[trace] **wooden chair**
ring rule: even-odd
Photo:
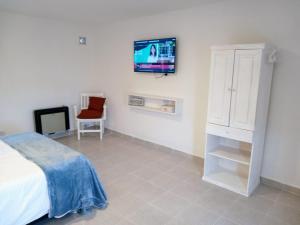
[[[104,122],[106,119],[106,107],[107,109],[106,102],[105,103],[103,106],[103,112],[101,117],[99,118],[86,119],[82,119],[78,118],[78,114],[77,105],[74,105],[74,113],[77,126],[77,132],[78,140],[80,140],[80,134],[83,133],[99,132],[100,134],[100,140],[102,140],[104,132]],[[80,109],[81,111],[87,109],[88,109],[89,103],[89,98],[92,97],[104,97],[104,94],[102,93],[82,93],[80,97],[81,98],[80,105]],[[88,123],[99,123],[99,129],[84,129],[85,127]]]

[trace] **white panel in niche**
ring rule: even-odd
[[[41,121],[43,134],[49,134],[58,132],[67,130],[66,129],[65,122],[65,113],[63,112],[58,112],[60,113],[56,113],[41,115]]]

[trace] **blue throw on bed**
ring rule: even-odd
[[[68,147],[46,137],[36,133],[21,133],[23,134],[10,135],[2,138],[2,140],[17,150],[26,158],[32,161],[42,168],[45,174],[47,179],[50,204],[49,218],[54,217],[60,217],[70,212],[75,212],[79,210],[85,210],[93,207],[104,208],[107,204],[107,198],[104,190],[98,178],[94,168],[86,157],[78,152]]]

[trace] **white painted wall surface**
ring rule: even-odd
[[[197,8],[130,20],[98,27],[97,29],[53,20],[34,18],[0,12],[0,130],[9,133],[32,130],[34,129],[32,110],[39,108],[73,104],[79,102],[79,92],[103,90],[109,97],[108,127],[115,130],[192,154],[203,157],[207,105],[210,58],[210,46],[218,44],[268,42],[278,47],[279,59],[275,67],[272,91],[263,170],[263,176],[293,186],[300,187],[300,122],[299,118],[300,102],[297,98],[299,91],[300,77],[298,72],[300,59],[300,32],[298,28],[300,21],[300,2],[291,0],[257,1],[227,1]],[[156,80],[152,74],[133,73],[133,40],[173,36],[178,38],[178,62],[176,75]],[[129,110],[126,97],[129,91],[171,96],[184,98],[183,116],[175,117]],[[78,45],[78,35],[87,35],[89,44],[84,48]]]
[[[209,69],[210,63],[210,46],[217,44],[246,43],[266,42],[276,45],[279,51],[279,59],[275,67],[270,108],[270,113],[266,139],[265,154],[262,176],[300,188],[300,122],[299,118],[300,104],[296,97],[299,92],[300,77],[298,74],[300,58],[300,32],[297,27],[300,23],[300,4],[296,1],[277,1],[228,1],[189,10],[185,10],[168,13],[121,22],[99,27],[97,40],[98,50],[98,67],[99,81],[103,90],[110,97],[109,117],[107,126],[112,129],[189,153],[203,157],[204,141],[207,107]],[[178,41],[177,75],[161,79],[157,79],[151,74],[133,73],[133,40],[157,38],[160,37],[176,37]],[[162,116],[158,114],[135,111],[128,108],[126,97],[129,91],[133,91],[152,94],[179,97],[184,99],[183,113],[181,117]]]
[[[79,102],[79,93],[83,91],[89,91],[98,90],[98,87],[94,69],[95,63],[95,40],[91,28],[87,28],[82,25],[76,25],[59,21],[36,18],[6,13],[0,13],[0,130],[9,133],[34,130],[33,110],[35,109],[52,107],[66,105],[70,105]],[[79,35],[86,35],[88,44],[85,46],[78,46],[78,39]]]

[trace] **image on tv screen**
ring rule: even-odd
[[[134,72],[141,72],[164,73],[175,73],[176,44],[176,38],[167,38],[163,39],[158,39],[148,40],[134,41]]]

